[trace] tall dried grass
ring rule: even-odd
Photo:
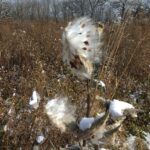
[[[53,97],[57,94],[67,95],[72,103],[77,106],[77,116],[79,117],[85,115],[86,111],[85,107],[86,99],[86,82],[79,83],[70,73],[62,63],[61,53],[62,49],[61,42],[62,27],[66,24],[61,22],[56,23],[52,22],[25,21],[23,22],[7,20],[0,22],[0,90],[0,124],[1,128],[0,135],[0,146],[3,149],[8,149],[8,147],[16,149],[23,146],[27,149],[31,148],[34,143],[35,143],[36,133],[40,131],[44,132],[47,139],[41,147],[44,149],[47,147],[54,147],[57,149],[60,145],[64,145],[67,143],[72,143],[74,138],[71,133],[66,133],[62,134],[48,119],[42,110],[45,102],[45,97]],[[107,98],[112,98],[114,97],[121,98],[129,96],[129,92],[136,89],[142,84],[142,88],[147,91],[144,105],[138,105],[139,108],[149,108],[150,104],[147,100],[149,87],[148,85],[150,74],[150,42],[150,33],[149,22],[141,23],[129,22],[125,22],[120,25],[113,24],[109,25],[106,25],[104,50],[105,48],[106,50],[104,61],[100,70],[100,78],[106,83],[107,89],[104,95]],[[42,98],[41,104],[39,109],[31,113],[28,105],[30,97],[34,88],[38,91]],[[93,106],[91,113],[94,114],[99,110],[99,103],[94,100],[95,93],[91,94]],[[138,130],[140,127],[147,129],[144,125],[148,121],[141,116],[146,116],[146,114],[141,114],[139,122],[137,126]],[[10,127],[13,131],[10,136],[10,132],[3,132],[3,126],[9,122]],[[15,113],[13,116],[9,116],[8,112],[11,107],[14,107]],[[132,130],[131,124],[126,124],[130,131]],[[91,89],[91,93],[95,90]],[[12,93],[16,93],[14,97]],[[144,119],[144,124],[142,122]]]

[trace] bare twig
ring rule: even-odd
[[[87,80],[87,109],[86,116],[89,117],[90,113],[90,100],[91,102],[90,93],[90,88],[89,84],[90,80]]]

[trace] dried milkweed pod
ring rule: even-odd
[[[68,26],[65,29],[63,33],[62,39],[63,49],[63,60],[71,69],[76,75],[84,79],[90,79],[92,75],[94,69],[93,64],[102,62],[101,61],[102,53],[101,47],[102,45],[102,39],[103,31],[101,27],[97,26],[95,22],[91,19],[87,17],[83,17],[76,19],[73,22],[69,22]]]

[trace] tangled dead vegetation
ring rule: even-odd
[[[64,95],[68,97],[70,103],[76,107],[76,116],[77,120],[86,115],[86,111],[85,107],[86,101],[86,94],[87,94],[85,81],[81,81],[76,78],[72,74],[62,62],[62,51],[61,38],[63,29],[66,23],[58,22],[59,23],[52,22],[24,21],[24,22],[4,20],[0,22],[0,106],[0,147],[3,149],[16,149],[22,147],[25,149],[29,149],[38,143],[36,139],[42,132],[45,138],[39,146],[43,149],[51,148],[52,149],[59,149],[60,147],[64,147],[68,144],[75,144],[76,137],[73,133],[68,131],[63,133],[51,122],[43,110],[44,107],[49,98],[54,98],[56,94],[59,95]],[[113,142],[114,150],[116,147],[119,149],[121,145],[128,135],[129,134],[136,135],[139,139],[143,138],[143,131],[149,131],[150,86],[150,50],[150,30],[148,22],[142,23],[134,22],[120,25],[110,24],[112,25],[106,25],[105,32],[105,42],[104,49],[106,49],[105,58],[99,71],[99,77],[106,85],[106,91],[97,88],[92,85],[90,90],[91,104],[91,110],[90,115],[95,117],[98,112],[102,112],[104,109],[103,105],[94,97],[101,96],[107,99],[119,98],[135,104],[138,109],[144,109],[144,112],[139,112],[137,120],[133,120],[129,117],[125,121],[121,131],[116,134]],[[38,110],[31,109],[29,103],[32,91],[36,89],[37,90],[41,98]],[[107,144],[104,148],[110,148],[113,144]],[[139,145],[143,146],[138,141],[137,146],[141,149]],[[117,147],[116,141],[120,141]],[[111,138],[105,139],[105,142]]]

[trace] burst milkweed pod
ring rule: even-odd
[[[98,25],[90,18],[86,17],[82,17],[77,19],[76,18],[73,22],[69,22],[68,26],[65,29],[62,36],[63,52],[63,59],[64,63],[66,63],[76,75],[84,79],[90,79],[92,75],[94,68],[93,69],[93,64],[98,63],[100,63],[102,55],[102,51],[101,48],[102,44],[103,26],[98,24]]]

